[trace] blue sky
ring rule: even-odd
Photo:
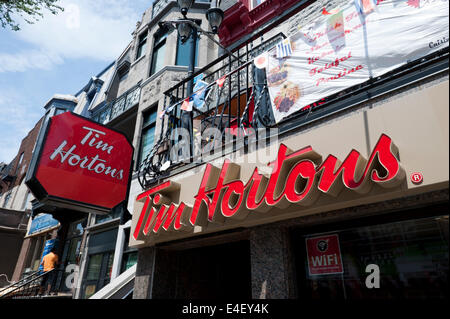
[[[0,28],[0,114],[2,120],[0,124],[0,162],[9,163],[16,155],[22,140],[44,114],[44,104],[55,94],[75,94],[89,81],[90,77],[96,75],[117,58],[131,39],[131,33],[144,12],[151,4],[153,0],[62,0],[58,3],[65,8],[64,12],[54,16],[47,13],[44,18],[34,24],[28,25],[19,18],[17,20],[21,26],[21,30],[16,32]]]

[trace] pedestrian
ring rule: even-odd
[[[55,268],[58,263],[59,265],[59,260],[58,256],[56,252],[56,247],[53,247],[49,253],[43,257],[41,264],[43,267],[44,275],[42,278],[42,280],[39,294],[42,295],[45,288],[46,288],[45,295],[49,295],[54,283],[54,279],[56,278],[56,272]]]

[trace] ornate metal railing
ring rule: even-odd
[[[112,102],[108,103],[101,107],[93,113],[92,118],[95,121],[102,124],[106,124],[119,116],[129,109],[138,104],[140,99],[141,87],[138,85],[129,90],[123,94],[118,98]]]
[[[192,116],[195,123],[193,130],[190,153],[192,158],[187,160],[192,162],[196,149],[200,149],[219,148],[226,145],[226,139],[231,139],[230,145],[235,145],[234,140],[250,134],[251,128],[268,127],[272,125],[270,118],[259,117],[258,108],[268,98],[267,85],[264,81],[255,81],[255,75],[256,69],[253,65],[253,59],[261,53],[271,48],[287,36],[280,33],[265,41],[259,37],[248,41],[242,46],[233,51],[234,57],[226,54],[207,65],[190,77],[180,82],[164,93],[166,115],[162,120],[162,126],[158,140],[139,168],[139,181],[144,189],[156,180],[163,172],[166,165],[172,167],[186,163],[186,158],[170,155],[170,151],[183,125],[181,119],[181,108],[184,100],[186,100],[188,83],[196,77],[206,86],[201,89],[204,93],[201,105],[194,106]],[[215,128],[220,132],[220,136],[210,136],[216,140],[211,143],[201,139],[209,128]],[[225,77],[224,85],[217,85],[217,81]]]
[[[41,291],[42,281],[44,280],[44,276],[48,275],[51,272],[55,272],[58,270],[54,269],[44,273],[39,271],[38,271],[11,285],[2,289],[0,292],[0,299],[26,299],[35,297],[39,295]]]

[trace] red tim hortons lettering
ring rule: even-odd
[[[398,150],[389,136],[382,134],[367,161],[358,151],[352,150],[342,163],[335,156],[329,155],[325,160],[309,146],[294,152],[281,143],[276,159],[267,165],[272,168],[271,176],[264,176],[256,167],[246,185],[240,178],[240,166],[225,160],[220,170],[212,165],[207,164],[192,208],[184,202],[175,205],[170,194],[179,191],[180,185],[173,182],[166,182],[143,193],[137,197],[137,204],[140,211],[133,234],[135,240],[142,239],[151,234],[159,234],[162,230],[169,231],[192,230],[194,226],[206,226],[208,222],[223,223],[226,218],[243,219],[251,212],[268,212],[272,207],[283,208],[293,204],[305,206],[312,205],[321,193],[337,196],[344,186],[359,193],[367,193],[374,183],[387,188],[395,187],[404,179],[405,173],[399,162]]]

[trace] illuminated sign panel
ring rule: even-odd
[[[49,201],[55,206],[69,207],[74,210],[101,213],[106,213],[127,199],[133,152],[133,147],[123,134],[91,121],[70,112],[67,112],[50,118],[45,137],[40,149],[34,153],[38,158],[36,164],[33,168],[32,176],[26,182],[30,189],[40,201]]]

